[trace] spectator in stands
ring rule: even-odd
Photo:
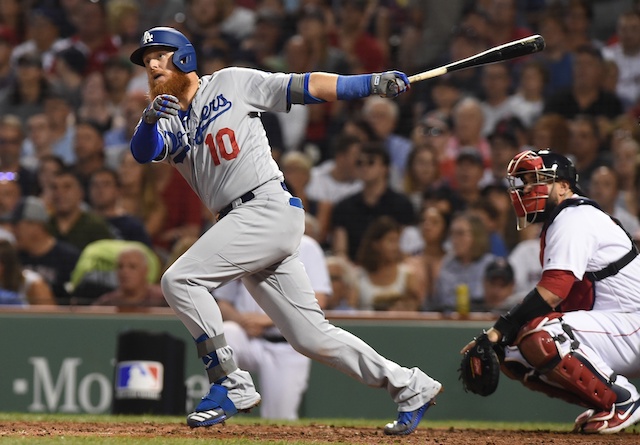
[[[591,175],[596,168],[602,165],[610,165],[610,152],[604,152],[601,148],[602,143],[598,123],[594,117],[585,115],[578,115],[570,122],[571,136],[568,149],[568,154],[573,156],[576,169],[580,179],[580,186],[588,195],[590,188],[590,181]]]
[[[82,96],[82,87],[84,80],[84,74],[87,64],[87,58],[85,54],[82,50],[72,46],[59,51],[55,53],[55,57],[53,71],[47,75],[57,93],[64,96],[74,110],[80,105]]]
[[[54,305],[55,303],[52,292],[49,286],[38,273],[24,268],[21,264],[15,247],[8,241],[4,239],[0,239],[0,305],[18,305],[22,306],[37,305]]]
[[[162,229],[167,212],[164,202],[158,199],[158,188],[156,184],[156,176],[157,166],[153,164],[141,164],[135,161],[129,149],[122,152],[118,171],[118,175],[121,186],[121,193],[120,202],[126,213],[141,219],[147,232],[153,239]]]
[[[325,310],[346,311],[350,311],[357,310],[358,304],[359,289],[358,288],[356,271],[352,263],[342,256],[330,255],[326,257],[326,262],[331,282],[332,292],[328,299]]]
[[[62,241],[68,242],[81,250],[91,242],[102,239],[112,239],[113,235],[108,225],[103,218],[83,208],[84,193],[80,179],[70,170],[62,170],[56,176],[53,183],[53,194],[52,198],[53,210],[48,227],[53,236]]]
[[[366,229],[358,249],[357,256],[358,272],[359,276],[358,285],[359,290],[358,307],[363,310],[376,310],[380,311],[397,310],[416,311],[420,307],[421,299],[415,272],[404,260],[400,247],[400,238],[402,227],[397,221],[388,216],[381,216],[372,222]]]
[[[90,121],[103,133],[122,124],[115,121],[115,104],[111,102],[106,87],[105,79],[102,72],[93,72],[84,77],[81,92],[81,101],[76,113],[79,121]]]
[[[346,73],[350,71],[350,68],[344,52],[331,44],[330,26],[325,15],[320,7],[310,4],[306,4],[302,9],[296,22],[298,35],[302,37],[310,51],[309,57],[311,62],[311,71],[317,71]]]
[[[545,99],[571,88],[573,80],[573,53],[568,46],[568,34],[563,22],[556,14],[550,13],[543,16],[540,21],[540,34],[544,36],[545,42],[545,50],[533,56],[533,60],[541,64],[548,74],[548,81],[545,86],[544,93]]]
[[[461,149],[457,157],[456,162],[454,176],[455,183],[454,189],[463,202],[465,207],[469,207],[480,199],[481,182],[485,174],[484,162],[480,153],[475,147],[466,147]]]
[[[259,300],[260,307],[240,281],[236,280],[216,289],[213,294],[217,301],[224,320],[225,339],[235,352],[235,358],[239,366],[248,371],[258,373],[262,397],[260,412],[262,418],[294,420],[298,419],[298,410],[307,387],[311,365],[310,359],[295,351],[262,308],[268,312],[271,304],[268,300]],[[320,307],[324,308],[332,292],[332,288],[324,255],[318,243],[307,236],[303,236],[300,245],[300,260],[304,265],[309,277],[310,283]]]
[[[458,27],[450,38],[449,49],[446,59],[437,65],[442,65],[470,57],[488,48],[488,43],[482,40],[473,30],[462,27]],[[476,98],[480,97],[481,91],[480,69],[477,67],[456,71],[450,74],[452,82],[456,84],[459,88],[463,97],[471,96]]]
[[[112,114],[114,121],[112,127],[118,128],[123,126],[125,121],[124,110],[128,93],[127,89],[133,74],[133,64],[127,59],[121,56],[115,56],[110,58],[105,62],[104,75],[105,88],[108,98],[107,102],[112,108]]]
[[[638,215],[638,198],[640,191],[635,187],[639,178],[640,156],[640,143],[634,138],[630,136],[626,136],[612,144],[612,165],[618,179],[619,192],[616,203],[634,215]]]
[[[124,249],[117,255],[117,278],[118,286],[115,290],[105,293],[92,303],[92,305],[105,306],[116,306],[122,309],[131,309],[149,307],[168,307],[159,284],[153,284],[148,282],[149,265],[147,256],[145,252],[135,247],[129,247]]]
[[[518,232],[520,239],[509,255],[508,260],[514,270],[515,282],[515,289],[514,293],[524,296],[539,282],[542,274],[542,267],[540,261],[540,240],[539,238],[542,225],[540,222],[535,224],[531,224]]]
[[[592,26],[594,14],[591,0],[569,0],[564,10],[564,21],[567,31],[565,36],[567,47],[572,52],[584,45],[591,45],[597,48],[602,47],[602,43],[591,35]]]
[[[600,166],[593,171],[590,182],[589,195],[592,199],[596,201],[605,212],[619,220],[623,228],[632,236],[637,239],[640,239],[640,222],[637,216],[629,212],[617,202],[619,191],[618,179],[616,173],[611,167],[605,166]]]
[[[524,63],[520,71],[518,83],[516,92],[509,97],[509,107],[512,115],[520,120],[525,128],[529,129],[540,116],[544,107],[544,93],[548,80],[548,74],[545,68],[539,61],[532,60]]]
[[[479,150],[485,166],[490,166],[490,151],[489,144],[482,132],[484,124],[484,115],[480,101],[472,97],[466,97],[459,102],[456,106],[453,113],[453,135],[449,140],[443,157],[440,159],[441,171],[442,176],[452,182],[454,174],[456,160],[460,151],[464,147],[474,147]]]
[[[53,155],[53,149],[49,124],[45,113],[38,113],[28,118],[26,124],[26,138],[23,143],[21,151],[21,164],[31,171],[37,170],[41,158],[49,155]]]
[[[637,104],[640,97],[640,87],[637,82],[638,73],[640,70],[640,12],[636,10],[631,10],[617,17],[617,30],[618,42],[603,48],[602,52],[605,59],[614,61],[618,68],[619,73],[616,91],[618,97],[626,110]]]
[[[488,264],[485,270],[483,280],[484,302],[484,310],[502,314],[510,309],[522,299],[525,295],[518,295],[514,293],[515,288],[514,271],[506,258],[498,257]]]
[[[338,37],[339,45],[346,55],[353,73],[358,73],[377,72],[385,69],[387,63],[384,50],[377,39],[368,32],[365,25],[366,16],[367,0],[346,0],[341,3],[341,7],[339,11],[339,20]]]
[[[513,115],[515,111],[509,99],[512,82],[510,68],[506,63],[485,65],[482,70],[482,78],[483,100],[482,105],[484,120],[482,134],[486,136],[493,132],[498,121]]]
[[[151,247],[151,239],[140,219],[128,214],[120,204],[119,200],[120,196],[120,187],[119,176],[115,171],[104,168],[93,173],[90,180],[89,191],[89,202],[93,210],[109,224],[115,238],[133,241],[138,241],[150,247]]]
[[[516,154],[521,150],[524,145],[523,137],[519,135],[524,134],[524,128],[518,118],[512,117],[498,122],[494,130],[488,137],[488,141],[490,145],[491,159],[491,168],[489,172],[486,172],[482,180],[482,186],[497,183],[502,183],[506,185],[505,171],[506,167]]]
[[[54,181],[57,174],[65,168],[63,161],[58,157],[54,155],[44,155],[39,163],[36,171],[38,190],[38,197],[41,198],[46,208],[51,210],[53,207],[53,195]]]
[[[458,286],[466,286],[469,293],[471,311],[483,310],[484,304],[483,279],[487,265],[496,258],[489,251],[489,237],[483,222],[476,216],[466,213],[461,213],[453,218],[449,232],[451,243],[451,251],[445,256],[435,285],[434,300],[437,309],[444,312],[456,311],[456,293]]]
[[[509,252],[506,242],[500,229],[500,222],[501,216],[500,212],[495,204],[485,196],[481,196],[478,200],[471,204],[468,209],[469,213],[476,216],[481,219],[488,233],[490,247],[489,251],[496,257],[506,257]]]
[[[497,214],[495,225],[496,230],[505,243],[507,251],[511,251],[519,241],[519,237],[517,227],[513,222],[516,217],[508,190],[506,185],[502,183],[493,183],[484,186],[481,191],[481,200],[488,200],[495,207]]]
[[[452,79],[450,75],[444,75],[434,79],[430,92],[431,103],[427,107],[429,114],[437,114],[441,116],[445,119],[450,119],[455,106],[462,97],[462,90],[458,84]]]
[[[306,192],[309,198],[321,202],[329,202],[334,204],[348,196],[358,192],[362,189],[362,182],[358,177],[357,161],[360,156],[362,141],[356,136],[341,133],[335,140],[333,144],[332,158],[312,168],[310,181],[306,188]]]
[[[489,0],[487,11],[491,33],[489,34],[491,47],[493,46],[530,36],[532,33],[529,29],[519,26],[517,20],[517,9],[516,0]]]
[[[60,45],[60,50],[69,47],[74,47],[83,51],[88,54],[85,74],[103,70],[105,61],[117,54],[120,43],[116,36],[111,34],[107,22],[106,6],[104,1],[81,0],[77,7],[78,19],[74,24],[76,28],[76,32],[70,37],[62,41]]]
[[[122,153],[130,150],[129,145],[135,129],[139,121],[141,110],[145,109],[149,101],[147,94],[135,90],[127,92],[120,106],[123,120],[123,125],[119,127],[111,129],[104,134],[105,154],[105,162],[108,168],[118,169],[121,159]]]
[[[158,195],[167,211],[159,231],[154,235],[150,233],[154,246],[160,254],[165,254],[170,251],[173,244],[184,237],[188,238],[201,234],[203,223],[203,208],[199,199],[192,189],[177,170],[167,163],[158,163],[154,166],[154,174],[157,194],[150,203],[154,207],[158,206]]]
[[[2,2],[0,14],[2,23],[11,33],[14,42],[19,42],[25,39],[27,32],[26,25],[23,14],[22,2],[15,0],[7,0]]]
[[[0,115],[11,114],[17,116],[21,122],[25,122],[28,117],[32,115],[43,111],[44,103],[44,99],[51,88],[50,84],[48,83],[42,66],[42,62],[40,56],[34,53],[25,53],[16,60],[15,76],[12,77],[12,81],[5,94],[0,100]]]
[[[363,190],[336,203],[332,213],[332,250],[334,254],[347,256],[354,262],[363,233],[371,222],[380,216],[385,215],[392,217],[403,226],[409,226],[414,223],[415,215],[411,201],[403,194],[393,191],[389,186],[388,180],[390,164],[390,157],[384,146],[380,143],[372,143],[363,144],[358,162],[359,176],[363,183]]]
[[[80,180],[83,188],[84,196],[88,197],[89,187],[89,182],[92,175],[105,167],[105,158],[103,134],[99,125],[92,121],[81,121],[76,124],[74,147],[75,156],[74,171]]]
[[[0,218],[6,221],[10,220],[12,215],[22,196],[22,194],[18,182],[11,175],[7,177],[7,174],[0,173]]]
[[[17,181],[20,187],[22,196],[30,195],[35,193],[36,182],[34,174],[20,163],[21,148],[24,140],[24,134],[22,128],[22,124],[18,117],[13,115],[5,115],[0,118],[0,172],[5,180],[10,179]]]
[[[281,158],[279,164],[284,175],[287,187],[293,195],[301,198],[303,202],[303,207],[305,211],[317,217],[319,209],[319,202],[314,199],[309,198],[306,192],[306,188],[309,183],[311,175],[312,161],[306,153],[295,151],[284,154]]]
[[[17,208],[13,218],[16,241],[16,246],[18,250],[20,261],[24,268],[37,272],[50,286],[57,303],[65,305],[70,304],[70,296],[65,286],[70,280],[71,272],[75,266],[80,253],[76,247],[68,243],[58,240],[50,234],[47,228],[49,217],[45,204],[37,197],[25,197]]]
[[[13,67],[11,61],[11,57],[13,46],[11,35],[7,28],[0,26],[0,97],[4,97],[7,93],[11,86],[14,75]]]
[[[62,92],[53,90],[49,93],[44,101],[44,113],[46,114],[49,124],[54,154],[62,159],[65,164],[70,165],[75,162],[75,154],[73,149],[75,137],[75,117],[73,112],[72,105],[68,98]]]
[[[397,103],[391,99],[375,96],[371,96],[365,100],[362,112],[363,116],[368,122],[379,140],[383,142],[390,156],[391,164],[390,181],[395,190],[401,189],[401,181],[405,171],[407,163],[407,158],[411,149],[411,141],[405,137],[395,133],[396,128],[398,123],[400,110]]]
[[[412,256],[406,260],[415,272],[420,296],[420,309],[428,311],[435,309],[434,294],[436,281],[439,274],[443,259],[446,253],[445,242],[447,241],[450,219],[450,214],[444,211],[439,207],[432,205],[426,205],[421,212],[420,226],[420,230],[425,246],[422,252],[418,255]]]
[[[157,255],[148,247],[140,242],[115,239],[101,239],[90,243],[83,249],[72,273],[70,282],[68,286],[73,296],[73,304],[86,305],[92,304],[104,294],[116,290],[118,286],[118,257],[122,251],[134,249],[145,254],[146,260],[146,268],[147,272],[146,279],[148,283],[158,283],[161,263]]]
[[[46,5],[41,7],[37,6],[28,10],[28,17],[27,22],[29,39],[22,42],[15,47],[12,52],[12,59],[14,62],[21,56],[28,53],[33,53],[38,54],[42,59],[43,67],[46,73],[51,72],[54,62],[55,44],[60,41],[60,34],[61,14],[58,8]]]
[[[535,123],[531,131],[531,144],[535,150],[545,149],[553,147],[556,152],[565,154],[569,143],[570,135],[570,130],[568,120],[559,114],[554,113],[543,114]]]
[[[412,203],[416,212],[419,213],[423,204],[423,194],[429,189],[438,185],[440,179],[439,174],[437,153],[436,155],[435,149],[428,145],[415,145],[409,155],[407,161],[407,167],[405,175],[403,179],[403,192],[408,196]]]
[[[448,117],[438,112],[429,112],[415,125],[411,135],[411,140],[414,147],[424,145],[432,147],[436,156],[439,165],[442,164],[442,159],[446,159],[446,150],[451,136],[450,121]]]
[[[544,113],[557,113],[570,120],[579,114],[586,114],[610,121],[623,113],[622,102],[614,95],[602,90],[603,70],[603,59],[599,50],[588,46],[583,46],[576,50],[573,60],[573,83],[570,89],[556,93],[549,98],[545,105]]]

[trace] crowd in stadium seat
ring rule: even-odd
[[[294,72],[323,71],[350,74],[397,69],[413,74],[473,55],[493,46],[538,33],[546,39],[545,51],[506,62],[468,69],[412,84],[409,92],[394,99],[374,97],[356,101],[292,106],[289,114],[263,113],[260,117],[289,189],[303,199],[307,214],[307,232],[324,250],[335,290],[325,309],[364,310],[455,311],[455,294],[462,284],[469,293],[472,311],[498,311],[537,281],[540,270],[537,260],[537,226],[518,233],[504,178],[508,161],[521,150],[549,148],[573,159],[584,191],[620,220],[635,239],[640,241],[640,9],[635,1],[397,0],[9,0],[0,2],[0,238],[6,251],[1,257],[0,304],[93,304],[103,293],[121,291],[115,269],[126,267],[122,246],[113,243],[95,258],[96,243],[121,240],[135,242],[143,276],[151,263],[139,254],[152,252],[158,273],[215,221],[177,171],[162,163],[139,165],[129,153],[129,140],[148,100],[145,70],[128,61],[144,30],[154,26],[173,26],[185,34],[195,46],[200,76],[228,66],[246,66],[269,71]],[[100,271],[82,279],[88,260]],[[148,274],[149,285],[157,284],[160,273]],[[9,267],[24,271],[10,276]]]

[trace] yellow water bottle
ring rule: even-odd
[[[470,303],[469,286],[465,283],[459,283],[456,288],[456,309],[460,318],[465,318],[468,316],[470,309]]]

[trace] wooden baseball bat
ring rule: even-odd
[[[411,83],[421,81],[443,75],[447,73],[468,68],[475,67],[507,60],[535,53],[543,50],[545,46],[544,38],[540,35],[533,35],[528,37],[510,42],[491,48],[472,56],[446,65],[407,77]]]

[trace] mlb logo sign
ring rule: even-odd
[[[159,400],[163,389],[163,364],[155,361],[123,361],[116,364],[116,368],[115,397],[119,399],[136,399]]]

